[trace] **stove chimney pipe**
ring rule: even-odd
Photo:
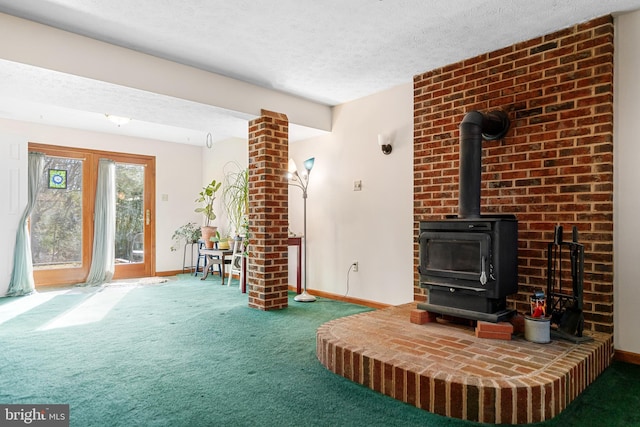
[[[458,218],[480,218],[480,205],[482,157],[482,140],[495,140],[503,138],[509,130],[510,122],[506,113],[502,111],[497,110],[484,114],[477,111],[472,111],[466,114],[459,127],[460,131],[460,158],[459,181],[459,203]]]

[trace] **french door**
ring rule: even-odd
[[[29,150],[41,152],[46,155],[41,191],[30,219],[31,241],[36,286],[78,283],[85,281],[90,270],[94,233],[93,221],[97,182],[98,161],[103,157],[116,162],[116,211],[115,266],[114,279],[150,276],[156,273],[154,256],[155,236],[153,224],[155,200],[155,157],[29,143]]]

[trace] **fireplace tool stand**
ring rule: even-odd
[[[563,339],[576,343],[581,343],[593,340],[593,338],[583,335],[584,324],[583,301],[584,265],[584,246],[578,243],[578,231],[574,225],[572,232],[572,242],[563,242],[563,226],[556,226],[554,232],[554,241],[548,244],[547,297],[547,314],[551,316],[551,324],[557,326],[551,330],[551,337]],[[570,276],[563,276],[563,268],[566,269],[567,260],[569,261],[570,271]],[[563,253],[567,253],[568,257],[563,264]],[[568,279],[571,284],[571,290],[568,289]]]

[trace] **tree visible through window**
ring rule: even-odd
[[[144,166],[139,164],[132,164],[116,163],[116,230],[115,255],[117,263],[143,262],[144,220]]]
[[[70,268],[82,266],[82,175],[83,161],[78,159],[53,157],[46,156],[44,171],[42,178],[44,184],[40,193],[34,210],[31,216],[31,241],[34,269],[53,268]],[[66,185],[61,185],[60,173],[53,173],[50,171],[64,171],[64,181]]]
[[[79,159],[46,156],[43,178],[44,184],[31,218],[31,240],[34,269],[78,268],[82,266],[82,223],[83,219],[82,198],[82,175],[83,161]],[[144,179],[145,165],[117,163],[116,168],[116,230],[115,255],[117,263],[138,263],[144,261]]]

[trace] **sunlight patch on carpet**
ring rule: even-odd
[[[8,303],[2,305],[2,309],[0,313],[0,324],[4,323],[48,301],[59,295],[63,294],[67,291],[51,291],[53,292],[39,293],[33,293],[27,296],[22,297],[18,297],[14,300]]]
[[[104,285],[106,287],[113,287],[136,286],[141,286],[156,285],[168,282],[170,278],[164,277],[146,277],[142,278],[125,279],[112,281]]]
[[[81,303],[39,328],[40,331],[99,322],[117,305],[120,300],[134,288],[127,285],[123,287],[106,287],[97,292]]]

